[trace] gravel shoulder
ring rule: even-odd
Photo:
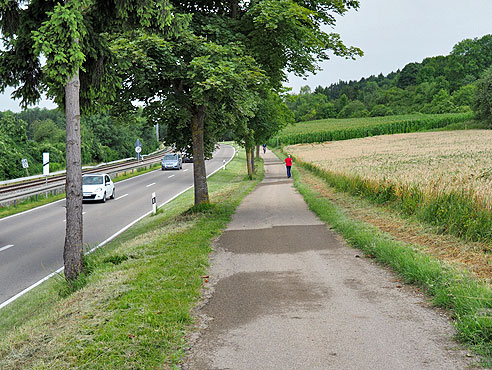
[[[197,311],[204,325],[181,368],[202,370],[251,369],[466,369],[471,361],[453,339],[454,329],[445,315],[441,311],[429,308],[424,297],[411,287],[405,286],[389,271],[364,258],[360,252],[349,247],[311,212],[286,175],[284,166],[270,151],[265,154],[265,179],[241,204],[228,227],[216,244],[210,267],[207,299]]]

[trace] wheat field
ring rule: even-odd
[[[354,176],[379,182],[392,183],[398,188],[416,186],[428,195],[452,191],[465,192],[492,210],[492,131],[484,130],[468,130],[464,131],[430,132],[388,135],[316,144],[303,144],[293,145],[285,148],[286,152],[291,153],[297,158],[333,173]]]

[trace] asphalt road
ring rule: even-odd
[[[63,249],[65,233],[65,201],[63,200],[16,215],[0,219],[0,304],[63,266]],[[158,206],[193,185],[193,164],[184,163],[181,171],[154,171],[115,184],[116,198],[105,203],[83,203],[84,243],[92,247],[104,241],[143,215],[152,210],[151,195],[155,191]],[[218,169],[234,155],[234,149],[227,145],[223,145],[206,164],[208,175]]]
[[[307,370],[340,370],[467,369],[470,361],[452,338],[455,332],[449,320],[437,310],[431,309],[422,296],[412,288],[401,283],[395,275],[366,258],[360,251],[350,248],[312,213],[286,176],[285,167],[272,153],[268,152],[265,157],[266,178],[240,205],[228,227],[216,243],[203,303],[197,311],[202,330],[192,337],[193,345],[182,368],[192,370],[287,370],[292,369]]]

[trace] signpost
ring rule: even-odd
[[[28,169],[29,165],[28,164],[28,160],[24,158],[24,159],[21,160],[22,166],[25,170],[26,168],[27,176],[29,176],[29,172]]]
[[[140,140],[138,138],[135,143],[135,151],[137,154],[137,160],[139,160],[141,159],[141,155],[140,154],[142,150],[142,144]]]

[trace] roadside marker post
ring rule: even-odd
[[[223,163],[223,168],[225,171],[226,167],[226,162],[224,158]]]
[[[43,175],[45,176],[46,182],[46,186],[48,185],[49,167],[49,153],[45,152],[43,154]],[[48,198],[48,193],[46,190],[45,197]]]
[[[155,215],[157,212],[156,194],[154,191],[152,194],[152,200],[153,214]]]

